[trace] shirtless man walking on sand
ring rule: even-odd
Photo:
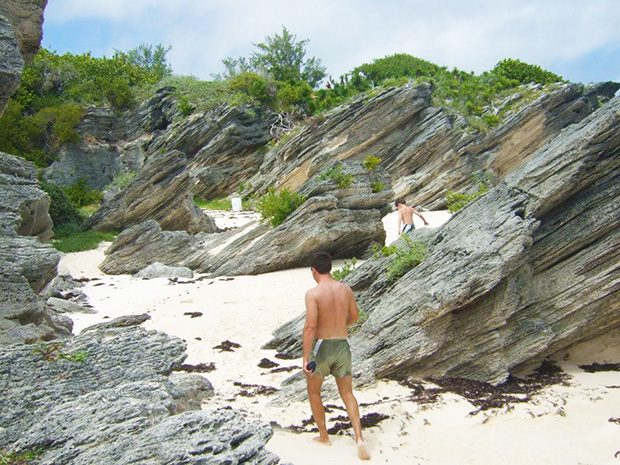
[[[351,362],[351,353],[347,339],[349,326],[357,321],[359,313],[351,288],[331,278],[331,256],[324,251],[312,255],[310,262],[312,275],[317,284],[305,294],[306,318],[303,333],[303,369],[306,376],[308,395],[313,417],[320,434],[315,440],[326,444],[330,443],[326,426],[325,413],[321,397],[321,386],[326,375],[331,374],[335,377],[340,396],[344,403],[355,434],[359,458],[363,460],[370,459],[362,434],[358,403],[352,391]]]
[[[423,220],[425,226],[428,226],[428,223],[424,217],[417,211],[411,207],[406,205],[404,199],[398,197],[395,201],[395,205],[398,210],[398,235],[399,237],[402,233],[409,232],[414,229],[413,214],[417,215],[419,217]]]

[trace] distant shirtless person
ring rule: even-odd
[[[400,236],[402,233],[409,232],[414,229],[415,229],[413,221],[413,213],[419,217],[423,220],[425,226],[428,226],[428,223],[422,215],[417,211],[411,207],[407,206],[403,198],[399,198],[395,200],[395,205],[398,210],[398,235]]]
[[[320,434],[315,440],[326,444],[330,442],[326,426],[325,413],[321,397],[321,387],[325,376],[331,374],[335,377],[340,396],[344,403],[354,431],[358,452],[358,457],[363,460],[371,459],[362,435],[358,403],[352,391],[351,362],[351,353],[347,339],[349,326],[357,321],[359,313],[353,293],[350,287],[331,278],[331,256],[324,251],[312,255],[310,262],[312,275],[317,284],[305,294],[306,318],[303,333],[303,369],[306,376],[308,394],[313,417]]]

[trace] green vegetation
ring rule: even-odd
[[[382,257],[387,257],[392,255],[396,252],[397,248],[397,246],[396,245],[384,246],[380,249],[376,244],[372,249],[373,251],[373,257],[375,258],[379,258],[379,253],[380,253],[384,256]]]
[[[64,343],[39,343],[32,351],[33,354],[41,356],[44,361],[51,362],[63,359],[78,363],[85,363],[88,356],[88,352],[84,350],[80,350],[70,353],[64,351]]]
[[[0,449],[0,465],[33,465],[37,463],[39,458],[42,454],[41,450],[37,448],[37,449],[28,450],[20,452],[11,451],[7,451],[3,449]]]
[[[79,208],[96,204],[100,204],[103,200],[103,193],[98,190],[88,188],[85,178],[80,178],[70,186],[63,189],[63,190],[73,205]]]
[[[520,84],[538,83],[541,84],[550,84],[564,81],[561,77],[551,72],[542,69],[540,66],[528,64],[514,59],[506,59],[499,62],[494,68],[492,72],[496,75],[516,82]]]
[[[379,165],[382,160],[381,158],[372,155],[368,155],[364,160],[362,163],[362,167],[367,171],[372,171]]]
[[[294,211],[305,202],[306,198],[295,192],[291,192],[288,188],[284,188],[277,194],[272,186],[268,192],[257,199],[256,205],[256,209],[261,215],[264,221],[269,221],[272,226],[276,227],[283,223],[286,218]]]
[[[331,277],[337,281],[341,281],[345,278],[355,269],[357,258],[353,257],[350,262],[345,260],[342,268],[338,270],[331,271]]]
[[[232,208],[231,200],[227,197],[223,197],[212,199],[207,200],[196,197],[194,200],[195,204],[201,209],[206,210],[231,210]]]
[[[107,232],[91,230],[84,230],[78,225],[74,223],[69,223],[54,227],[54,238],[50,243],[59,251],[65,253],[78,252],[95,249],[102,242],[111,242],[117,237],[117,232]]]
[[[377,179],[373,179],[372,181],[371,179],[371,183],[372,193],[376,193],[380,192],[385,189],[385,183]]]
[[[448,190],[445,196],[447,205],[447,209],[450,213],[454,214],[465,206],[472,201],[489,190],[485,182],[479,182],[475,191],[471,193],[455,193],[450,190]]]
[[[420,264],[423,260],[427,258],[428,254],[425,247],[421,242],[412,240],[408,234],[404,234],[400,236],[404,243],[404,247],[399,247],[394,250],[392,256],[393,257],[387,267],[386,274],[387,278],[391,281],[395,281]]]
[[[122,190],[130,184],[136,176],[136,172],[131,171],[129,172],[121,172],[115,176],[111,183],[112,186]]]
[[[328,168],[325,170],[317,177],[317,181],[321,182],[324,181],[333,181],[341,188],[346,188],[350,187],[354,176],[349,173],[344,173],[342,165],[339,164]]]

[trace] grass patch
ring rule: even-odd
[[[479,182],[477,188],[477,190],[471,193],[455,193],[450,190],[448,190],[445,197],[446,199],[447,209],[452,215],[464,207],[472,201],[484,193],[488,191],[488,188],[484,182]]]
[[[229,198],[221,197],[223,198],[218,198],[206,200],[207,199],[194,198],[194,202],[200,209],[207,210],[232,210],[232,203]]]
[[[37,463],[39,458],[42,454],[42,450],[36,449],[23,451],[21,452],[11,452],[4,450],[0,450],[0,465],[29,465]]]
[[[101,242],[110,242],[114,240],[118,233],[114,232],[106,232],[90,230],[84,231],[78,226],[74,224],[67,224],[59,226],[55,231],[55,238],[50,242],[57,250],[64,253],[79,252],[89,250],[96,249]]]

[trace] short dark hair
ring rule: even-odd
[[[316,270],[320,274],[326,274],[330,273],[332,266],[332,258],[329,253],[322,251],[313,254],[310,258],[310,266]]]
[[[399,198],[395,199],[395,206],[398,206],[400,204],[406,205],[405,200],[402,198]]]

